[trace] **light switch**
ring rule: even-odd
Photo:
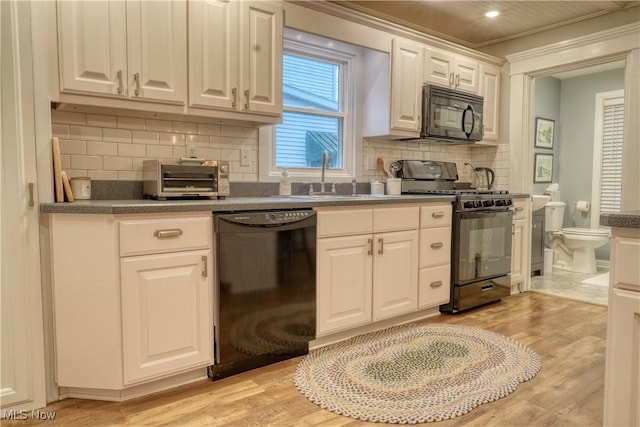
[[[251,157],[250,150],[247,148],[241,148],[240,151],[240,165],[243,166],[250,166],[251,164]]]

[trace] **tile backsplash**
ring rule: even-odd
[[[254,127],[233,126],[229,124],[203,123],[184,121],[149,119],[116,115],[100,115],[87,113],[69,112],[52,109],[52,135],[59,138],[60,144],[62,167],[70,177],[77,176],[88,176],[95,180],[142,181],[142,162],[146,159],[173,159],[186,156],[188,146],[196,146],[196,153],[198,157],[229,161],[231,169],[231,181],[258,181],[258,129]],[[251,166],[240,166],[240,148],[251,150]]]
[[[52,109],[52,134],[60,140],[62,167],[70,177],[79,176],[89,176],[94,180],[117,181],[142,181],[142,162],[146,159],[173,159],[187,156],[187,147],[194,145],[198,157],[229,161],[231,168],[230,180],[234,182],[258,182],[258,128],[214,120],[210,123],[192,122],[185,120],[160,120],[118,115],[71,112]],[[410,159],[451,161],[456,162],[460,181],[474,182],[470,169],[464,163],[469,162],[476,166],[492,167],[496,174],[495,189],[508,189],[509,159],[509,144],[490,146],[447,145],[408,141],[394,141],[365,138],[362,142],[362,154],[364,158],[383,158],[386,164],[399,159]],[[359,180],[366,182],[382,178],[377,170],[371,170],[363,163],[363,174]],[[240,149],[248,149],[251,154],[250,166],[240,166]]]

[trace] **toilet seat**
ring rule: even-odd
[[[567,228],[562,228],[562,234],[570,236],[572,235],[577,236],[582,236],[605,237],[610,237],[610,230],[601,228],[582,228],[571,227]]]

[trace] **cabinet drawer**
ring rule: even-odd
[[[120,256],[125,256],[145,254],[209,248],[211,236],[211,218],[207,217],[199,218],[178,218],[162,219],[128,220],[120,221],[119,233],[120,239]]]
[[[373,228],[375,233],[381,232],[417,229],[419,222],[419,207],[414,207],[376,208],[373,212]]]
[[[317,221],[317,238],[327,237],[353,235],[362,234],[370,234],[372,231],[372,209],[354,209],[352,210],[346,210],[326,211],[318,212]]]
[[[419,290],[418,294],[419,298],[418,304],[418,308],[425,308],[448,303],[450,299],[450,264],[440,266],[422,269],[419,270]]]
[[[613,286],[640,291],[640,268],[638,268],[638,260],[640,260],[640,240],[636,239],[620,237],[613,238],[614,245],[613,274]]]
[[[526,201],[522,200],[514,200],[513,216],[513,220],[521,219],[525,219],[526,217]]]
[[[452,205],[430,205],[428,206],[422,206],[420,214],[420,228],[447,226],[449,228],[452,224]]]
[[[420,229],[420,268],[428,267],[450,263],[451,255],[451,227],[441,227],[439,228]]]

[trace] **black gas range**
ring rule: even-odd
[[[506,191],[478,190],[466,188],[457,190],[454,183],[458,178],[456,164],[451,162],[402,160],[394,163],[395,175],[403,179],[401,188],[402,194],[431,194],[455,196],[452,229],[451,280],[451,294],[450,303],[440,306],[440,311],[454,313],[497,301],[510,294],[512,211],[513,201],[511,195]]]

